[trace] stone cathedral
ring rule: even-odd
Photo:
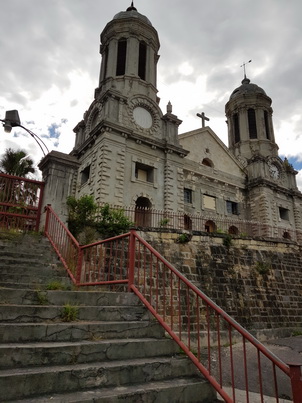
[[[183,213],[185,218],[197,214],[212,218],[205,230],[213,231],[216,218],[258,221],[267,229],[263,236],[282,235],[286,238],[290,231],[295,232],[297,241],[302,242],[302,195],[298,190],[295,177],[296,172],[289,163],[278,156],[278,146],[275,141],[272,114],[271,99],[264,90],[245,77],[239,87],[230,92],[230,97],[225,107],[228,130],[228,148],[205,123],[205,115],[201,116],[203,120],[202,128],[178,135],[178,131],[182,121],[174,115],[170,102],[162,112],[157,95],[157,67],[160,45],[157,31],[146,16],[139,13],[133,4],[125,11],[119,12],[105,27],[101,35],[100,52],[102,56],[99,81],[92,103],[74,130],[76,135],[74,147],[70,154],[53,151],[41,161],[40,166],[46,186],[44,203],[50,203],[62,218],[66,217],[66,196],[71,195],[79,197],[85,194],[93,195],[95,201],[123,207],[127,206]],[[187,228],[194,229],[194,220],[187,222]]]

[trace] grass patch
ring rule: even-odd
[[[78,312],[79,310],[77,306],[73,306],[68,303],[66,303],[63,307],[61,313],[61,318],[63,322],[70,322],[78,320]]]
[[[302,330],[299,330],[297,329],[293,331],[291,335],[293,337],[302,336]]]
[[[36,297],[39,305],[47,305],[48,303],[47,293],[44,292],[40,290],[36,290]]]
[[[62,290],[64,291],[68,289],[68,286],[60,281],[54,280],[48,283],[46,287],[47,290]]]

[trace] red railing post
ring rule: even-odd
[[[289,365],[290,375],[293,397],[293,403],[302,403],[302,382],[301,369],[301,365],[299,364],[287,364]]]
[[[130,292],[132,284],[133,284],[134,280],[134,276],[135,258],[135,232],[134,230],[130,230],[129,241],[129,256],[128,260],[129,264],[128,271],[128,292]]]
[[[49,207],[52,205],[48,204],[46,205],[48,206],[45,206],[46,215],[45,224],[44,233],[45,235],[48,231],[49,222],[50,216],[50,212]]]
[[[76,268],[76,284],[80,284],[81,280],[82,267],[83,257],[83,250],[80,246],[78,249],[77,270]]]

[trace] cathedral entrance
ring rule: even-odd
[[[135,211],[135,223],[137,226],[146,227],[150,227],[152,222],[152,211],[151,213],[152,204],[150,200],[148,198],[144,197],[140,197],[136,200]]]

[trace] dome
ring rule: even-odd
[[[120,12],[113,17],[113,20],[130,18],[134,18],[142,21],[146,23],[151,26],[153,26],[152,25],[149,19],[145,16],[139,13],[135,7],[133,5],[133,1],[131,5],[131,6],[126,9],[128,10]]]
[[[238,96],[242,95],[246,95],[261,94],[267,96],[267,95],[263,89],[257,85],[252,83],[251,83],[249,79],[245,77],[242,81],[242,85],[234,90],[232,93],[230,97],[230,100],[235,98]]]

